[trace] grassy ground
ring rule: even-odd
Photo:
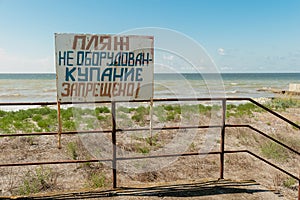
[[[31,167],[0,168],[0,195],[18,195],[35,193],[47,191],[66,191],[71,189],[109,187],[111,186],[111,171],[109,165],[102,163],[84,163],[78,164],[54,165]],[[49,160],[89,159],[95,156],[78,135],[73,136],[62,136],[62,150],[56,149],[56,138],[52,136],[6,137],[0,137],[1,163],[24,162],[29,162]],[[211,178],[218,178],[219,161],[217,156],[208,155],[203,158],[196,157],[181,157],[169,165],[156,171],[136,174],[131,172],[118,172],[119,184],[130,183],[164,181],[174,181],[184,179]],[[228,124],[250,124],[287,144],[300,152],[300,141],[299,130],[281,121],[260,108],[250,103],[238,104],[227,104],[226,119]],[[237,149],[248,149],[281,166],[297,175],[300,157],[248,129],[238,128],[231,128],[226,131],[226,150]],[[295,188],[297,184],[296,180],[290,178],[246,155],[240,154],[225,155],[225,175],[232,177],[254,179],[268,187],[280,190],[288,196],[295,196],[296,192]],[[155,105],[153,109],[153,127],[188,125],[208,125],[211,121],[211,116],[215,116],[219,121],[221,106],[210,102],[203,104],[193,105],[185,104]],[[0,134],[57,131],[57,111],[48,107],[42,107],[16,111],[0,111]],[[62,109],[63,131],[105,129],[111,129],[111,115],[109,107],[99,106],[100,107],[87,108],[73,107]],[[153,132],[151,136],[148,131],[118,134],[117,144],[119,148],[125,151],[146,155],[163,147],[170,143],[176,135],[176,131],[161,131]],[[122,105],[117,106],[117,128],[126,128],[149,127],[150,119],[150,106],[140,105],[129,107]],[[288,98],[270,100],[265,105],[299,124],[300,118],[300,101]],[[187,151],[199,151],[203,147],[205,130],[199,130],[189,145]],[[217,137],[212,150],[219,150],[220,141]],[[135,164],[140,167],[148,163],[140,161]],[[110,138],[109,134],[103,134],[104,137]],[[217,134],[220,129],[216,129]]]

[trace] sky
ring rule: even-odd
[[[220,72],[226,73],[239,72],[300,72],[300,0],[177,0],[87,0],[83,1],[69,0],[0,0],[0,73],[55,73],[55,66],[54,33],[81,33],[114,34],[137,28],[150,27],[158,27],[173,30],[191,38],[201,45],[214,62]]]

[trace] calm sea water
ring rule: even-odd
[[[154,89],[154,97],[158,98],[177,97],[221,97],[225,96],[230,97],[250,97],[254,98],[261,97],[274,97],[275,94],[265,91],[257,91],[261,89],[271,88],[276,89],[287,90],[290,83],[300,83],[300,73],[228,73],[224,74],[170,74],[155,74]],[[0,102],[47,102],[56,101],[56,87],[55,74],[0,74]]]

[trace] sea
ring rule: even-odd
[[[154,74],[154,98],[162,98],[203,97],[232,97],[269,98],[275,97],[277,95],[270,91],[271,89],[282,90],[288,90],[289,84],[292,83],[300,83],[300,73],[234,73],[212,74],[181,73],[173,74],[161,73],[161,74]],[[0,74],[0,103],[33,102],[56,102],[56,75],[52,73],[46,74]]]

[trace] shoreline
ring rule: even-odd
[[[13,104],[15,103],[16,105],[1,105],[2,104],[6,104],[6,102],[0,102],[0,107],[0,111],[11,112],[9,111],[14,111],[27,110],[33,108],[39,108],[48,107],[52,109],[57,109],[57,104],[51,105],[17,105],[18,103],[26,103],[24,104],[28,103],[26,102],[12,102],[8,104]],[[299,98],[291,98],[291,96],[281,95],[282,96],[272,97],[262,97],[250,98],[257,102],[261,104],[265,104],[270,102],[275,99],[293,99],[297,100]],[[137,103],[131,102],[132,106],[128,105],[128,102],[123,102],[121,103],[117,103],[121,106],[125,105],[130,108],[132,107],[133,108],[138,106],[134,104],[144,105],[145,106],[149,106],[151,102],[143,102]],[[192,102],[187,101],[183,103],[192,105],[199,104],[208,105],[212,102],[208,101],[190,101]],[[249,103],[251,102],[245,101],[227,101],[227,105],[231,105],[229,104],[236,105]],[[158,102],[156,103],[160,105],[162,104],[167,105],[178,104],[178,102],[170,101],[164,101],[162,102]],[[88,105],[94,105],[95,108],[95,104],[92,103],[84,103],[80,104],[82,108],[88,108],[92,107]],[[61,106],[64,108],[74,107],[78,107],[78,104],[65,104]],[[52,102],[28,102],[30,104],[31,103],[49,103],[51,104],[56,102],[54,101]],[[98,103],[96,104],[98,106],[102,104],[102,103]],[[102,105],[109,104],[111,103],[103,103]],[[220,103],[215,104],[219,106]],[[245,98],[243,97],[236,97],[239,98]],[[183,101],[178,101],[181,102]]]
[[[2,103],[4,104],[8,102],[0,102],[0,111],[5,111],[7,112],[12,111],[27,110],[31,108],[40,108],[45,107],[45,106],[39,105],[1,105]],[[256,98],[251,98],[261,104],[267,103],[277,98],[285,98],[283,97],[260,97]],[[76,107],[77,104],[64,104],[66,105],[62,105],[62,107],[66,108],[71,107]],[[248,102],[239,101],[239,102],[232,103],[234,102],[228,102],[228,104],[232,104],[236,105],[246,103]],[[160,102],[157,104],[167,104],[165,105],[171,104],[175,104],[176,102],[171,101],[169,102],[165,101],[167,102]],[[53,105],[47,105],[47,107],[51,108],[52,109],[57,109],[57,104]],[[145,104],[145,106],[146,106],[151,103],[149,102],[142,102],[138,104]],[[192,103],[189,104],[201,104],[201,101],[196,101]],[[130,107],[127,102],[123,102],[125,103],[119,103],[119,105],[123,105],[127,104],[126,106]],[[35,102],[38,103],[53,103],[54,101],[52,102]],[[94,104],[84,104],[84,103],[81,105],[96,105]],[[97,105],[101,105],[101,103],[97,103]],[[130,104],[134,105],[136,103],[130,103]],[[206,105],[208,103],[202,103],[202,104]],[[90,106],[82,106],[87,108]],[[17,104],[22,102],[15,102]],[[133,106],[131,107],[135,107],[137,106]],[[14,102],[11,103],[14,104]],[[186,104],[188,104],[187,101]],[[208,102],[210,101],[205,101]],[[103,103],[106,104],[108,103]]]

